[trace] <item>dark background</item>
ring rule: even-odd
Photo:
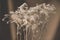
[[[5,22],[3,22],[1,20],[4,16],[4,14],[8,14],[8,11],[7,0],[0,0],[0,40],[11,40],[11,36],[10,29],[9,23],[8,25],[5,20]],[[25,2],[29,2],[25,0],[13,0],[14,8],[14,10],[16,10],[18,6],[19,6]],[[59,26],[60,22],[59,21],[58,27],[54,40],[60,40],[60,24]],[[52,0],[42,0],[42,2],[44,2],[48,3]],[[57,1],[58,5],[60,1],[60,0],[54,0]]]

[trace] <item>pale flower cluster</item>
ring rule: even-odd
[[[10,14],[4,16],[9,17],[10,15],[11,19],[9,20],[12,24],[13,22],[17,24],[17,27],[21,27],[26,26],[28,29],[28,27],[32,27],[33,30],[40,25],[43,24],[43,25],[47,23],[50,13],[51,14],[55,13],[55,9],[56,9],[54,5],[47,4],[43,3],[44,4],[37,5],[34,7],[27,7],[29,6],[25,3],[23,4],[19,7],[18,8],[14,13],[14,11],[10,11]],[[4,19],[3,18],[3,20],[4,20]]]

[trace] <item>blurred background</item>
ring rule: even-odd
[[[55,6],[56,6],[58,11],[57,11],[59,15],[60,13],[59,14],[60,7],[59,3],[60,5],[60,0],[0,0],[0,21],[4,16],[4,14],[8,14],[10,10],[11,12],[13,10],[14,11],[21,5],[25,2],[30,6],[35,6],[36,3],[40,3],[38,4],[43,3],[55,4]],[[7,20],[3,22],[1,20],[0,23],[0,40],[12,40],[11,32],[11,30],[13,35],[14,35],[16,34],[13,34],[14,32],[13,31],[15,30],[14,27],[10,27],[10,26],[11,25],[6,23]],[[58,23],[58,28],[55,34],[54,40],[60,40],[60,20]],[[13,40],[15,40],[14,38]],[[15,26],[15,28],[16,28],[16,27]]]

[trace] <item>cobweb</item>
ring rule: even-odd
[[[26,3],[23,3],[20,7],[18,7],[18,9],[16,11],[10,11],[10,14],[5,14],[5,17],[1,20],[4,21],[6,18],[11,18],[9,21],[6,22],[9,23],[10,21],[11,23],[16,23],[17,26],[17,40],[22,40],[23,39],[23,40],[44,40],[44,38],[43,37],[45,36],[43,34],[44,34],[44,32],[46,32],[47,29],[47,26],[46,25],[48,24],[49,18],[50,18],[51,14],[53,15],[54,14],[56,13],[55,10],[56,9],[54,5],[46,4],[44,2],[43,4],[39,4],[39,5],[38,4],[35,7],[28,7],[28,5]],[[24,34],[24,36],[23,37],[21,35],[23,35]],[[24,38],[24,39],[23,38]]]

